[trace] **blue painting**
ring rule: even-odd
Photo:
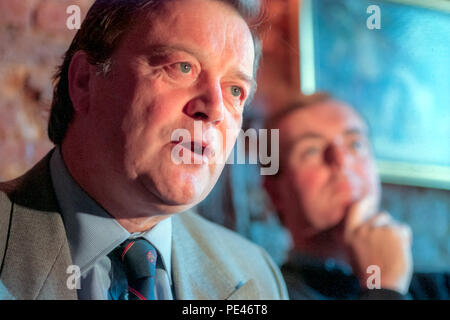
[[[315,91],[328,91],[338,98],[356,107],[369,124],[376,157],[380,160],[444,167],[448,169],[450,164],[450,15],[447,11],[423,7],[386,1],[344,0],[312,0],[311,10],[313,21]],[[366,11],[370,5],[377,5],[380,10],[379,29],[368,29],[366,20],[372,15]]]

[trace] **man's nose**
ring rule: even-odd
[[[224,110],[225,108],[223,100],[222,89],[220,83],[214,81],[210,81],[204,83],[200,88],[198,96],[192,99],[186,106],[184,112],[195,120],[199,120],[211,123],[215,125],[220,123],[224,118]]]
[[[337,169],[341,169],[346,166],[350,164],[351,160],[351,155],[347,152],[343,146],[340,146],[335,144],[331,144],[325,149],[324,156],[324,162],[328,165],[332,167]]]

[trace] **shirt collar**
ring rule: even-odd
[[[108,254],[124,241],[130,238],[140,236],[148,240],[157,250],[170,279],[171,275],[171,249],[172,227],[171,216],[160,222],[149,231],[131,234],[124,228],[99,204],[84,191],[81,187],[71,176],[64,162],[59,146],[53,152],[50,162],[50,170],[53,185],[63,218],[73,262],[80,267],[82,274],[90,269],[98,259]]]

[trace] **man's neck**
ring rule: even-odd
[[[147,231],[151,229],[162,220],[170,216],[169,214],[152,214],[148,211],[151,206],[138,199],[131,199],[130,196],[138,194],[138,192],[134,192],[132,187],[127,188],[128,192],[123,192],[114,187],[118,185],[117,178],[104,172],[104,167],[96,165],[79,146],[72,144],[66,140],[61,146],[61,153],[65,164],[72,178],[80,185],[83,190],[99,204],[130,233]],[[100,177],[107,177],[110,181],[103,181]],[[95,179],[93,174],[95,172]]]

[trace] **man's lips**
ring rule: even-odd
[[[206,142],[188,141],[172,141],[171,143],[175,145],[179,145],[185,149],[186,149],[197,155],[208,158],[209,159],[213,157],[214,153],[214,151],[210,144]]]
[[[180,143],[180,147],[181,146],[189,150],[191,150],[191,152],[196,153],[200,155],[203,155],[206,148],[206,144],[200,143],[193,141],[189,142],[186,142]]]

